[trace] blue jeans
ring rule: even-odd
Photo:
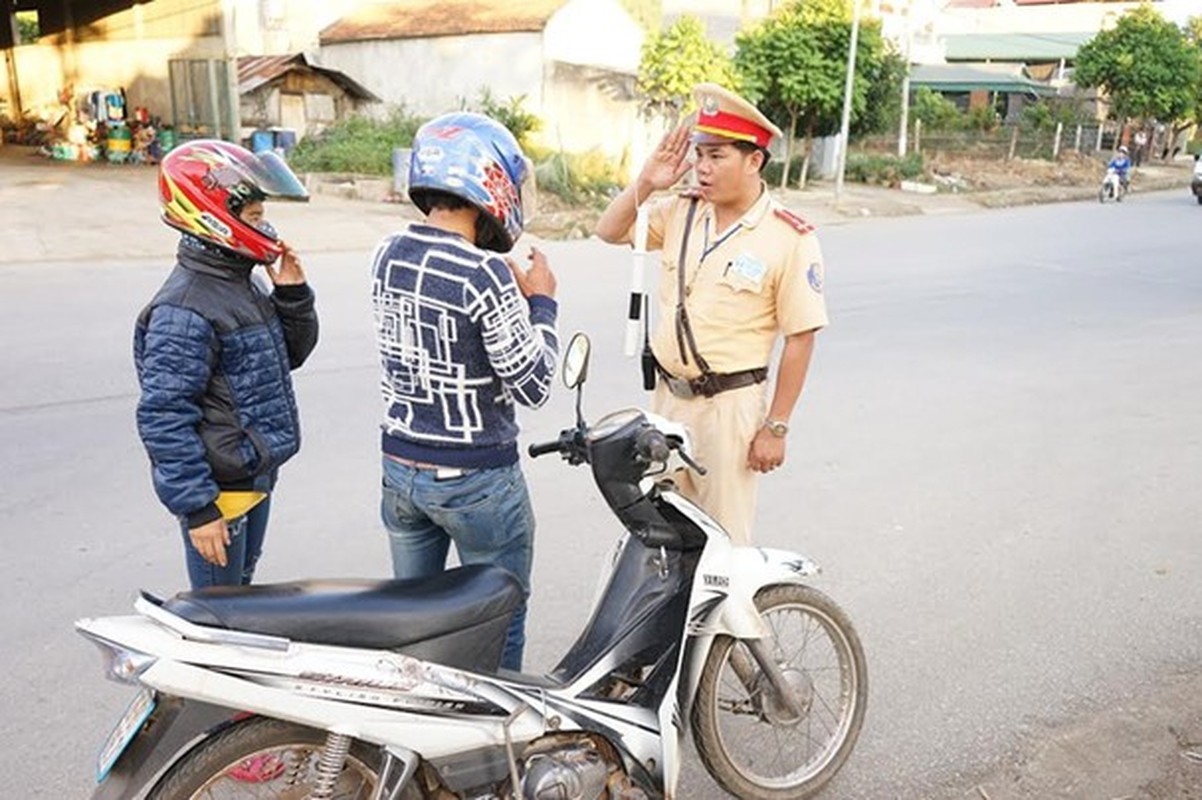
[[[461,477],[439,480],[432,470],[414,468],[384,456],[381,517],[389,532],[394,575],[399,579],[426,577],[444,571],[450,544],[454,542],[461,565],[490,564],[503,567],[519,579],[525,595],[529,596],[535,522],[526,483],[519,464],[473,471]],[[520,671],[525,639],[526,602],[524,598],[510,625],[500,666],[506,669]]]
[[[226,550],[227,566],[223,567],[207,562],[194,547],[189,536],[186,522],[181,523],[186,553],[186,565],[192,590],[221,585],[247,585],[251,583],[256,563],[261,555],[270,511],[271,497],[269,495],[243,516],[227,522],[230,536],[230,543]]]

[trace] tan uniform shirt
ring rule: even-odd
[[[698,350],[714,372],[725,373],[767,366],[776,335],[799,333],[824,327],[828,321],[822,291],[823,263],[818,241],[811,228],[771,197],[766,188],[758,200],[738,222],[723,231],[716,230],[715,211],[709,203],[699,199],[684,261],[687,311]],[[678,344],[675,323],[678,292],[678,260],[690,198],[673,197],[651,205],[647,251],[661,250],[661,269],[658,296],[658,321],[651,345],[660,363],[670,374],[689,379],[701,373],[686,343],[683,357]],[[633,224],[624,240],[633,241]]]
[[[725,373],[767,366],[777,335],[801,333],[826,326],[828,320],[822,293],[823,264],[818,242],[810,226],[772,199],[767,190],[740,220],[725,231],[716,231],[714,208],[699,200],[685,258],[686,304],[698,351],[714,372]],[[736,545],[752,542],[759,475],[747,467],[748,448],[765,420],[767,383],[760,383],[706,397],[677,398],[659,381],[652,401],[655,412],[685,424],[693,434],[694,457],[709,470],[704,476],[687,469],[676,477],[680,490],[714,517],[730,534]],[[677,377],[695,377],[701,373],[686,343],[687,359],[682,356],[675,325],[678,290],[678,260],[690,198],[678,197],[659,202],[651,207],[647,250],[662,250],[657,325],[652,347],[662,367]],[[626,238],[633,238],[633,225]]]

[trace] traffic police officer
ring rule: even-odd
[[[725,527],[736,544],[749,544],[755,515],[757,477],[782,465],[791,414],[804,386],[817,331],[828,323],[823,293],[823,261],[814,228],[771,197],[761,176],[770,145],[782,132],[750,103],[718,85],[705,83],[693,88],[699,107],[691,132],[685,125],[665,135],[634,182],[612,201],[595,226],[598,236],[611,244],[632,242],[638,206],[654,192],[671,188],[692,167],[697,187],[650,205],[647,251],[660,250],[662,261],[658,301],[658,324],[651,341],[659,375],[652,405],[657,413],[685,424],[692,434],[696,460],[708,469],[704,476],[690,470],[679,475],[679,487]],[[785,338],[775,370],[774,390],[768,398],[768,365],[778,334]]]

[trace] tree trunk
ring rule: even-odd
[[[804,189],[808,181],[808,173],[810,164],[812,160],[814,131],[812,122],[806,129],[805,149],[799,182],[799,187]]]
[[[784,156],[784,160],[779,188],[783,189],[787,188],[789,174],[792,157],[792,153],[796,126],[797,113],[790,113],[789,133],[785,141]]]

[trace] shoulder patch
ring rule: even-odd
[[[804,235],[814,232],[817,228],[801,217],[789,210],[784,208],[775,208],[774,215],[782,220],[791,227],[799,234]]]

